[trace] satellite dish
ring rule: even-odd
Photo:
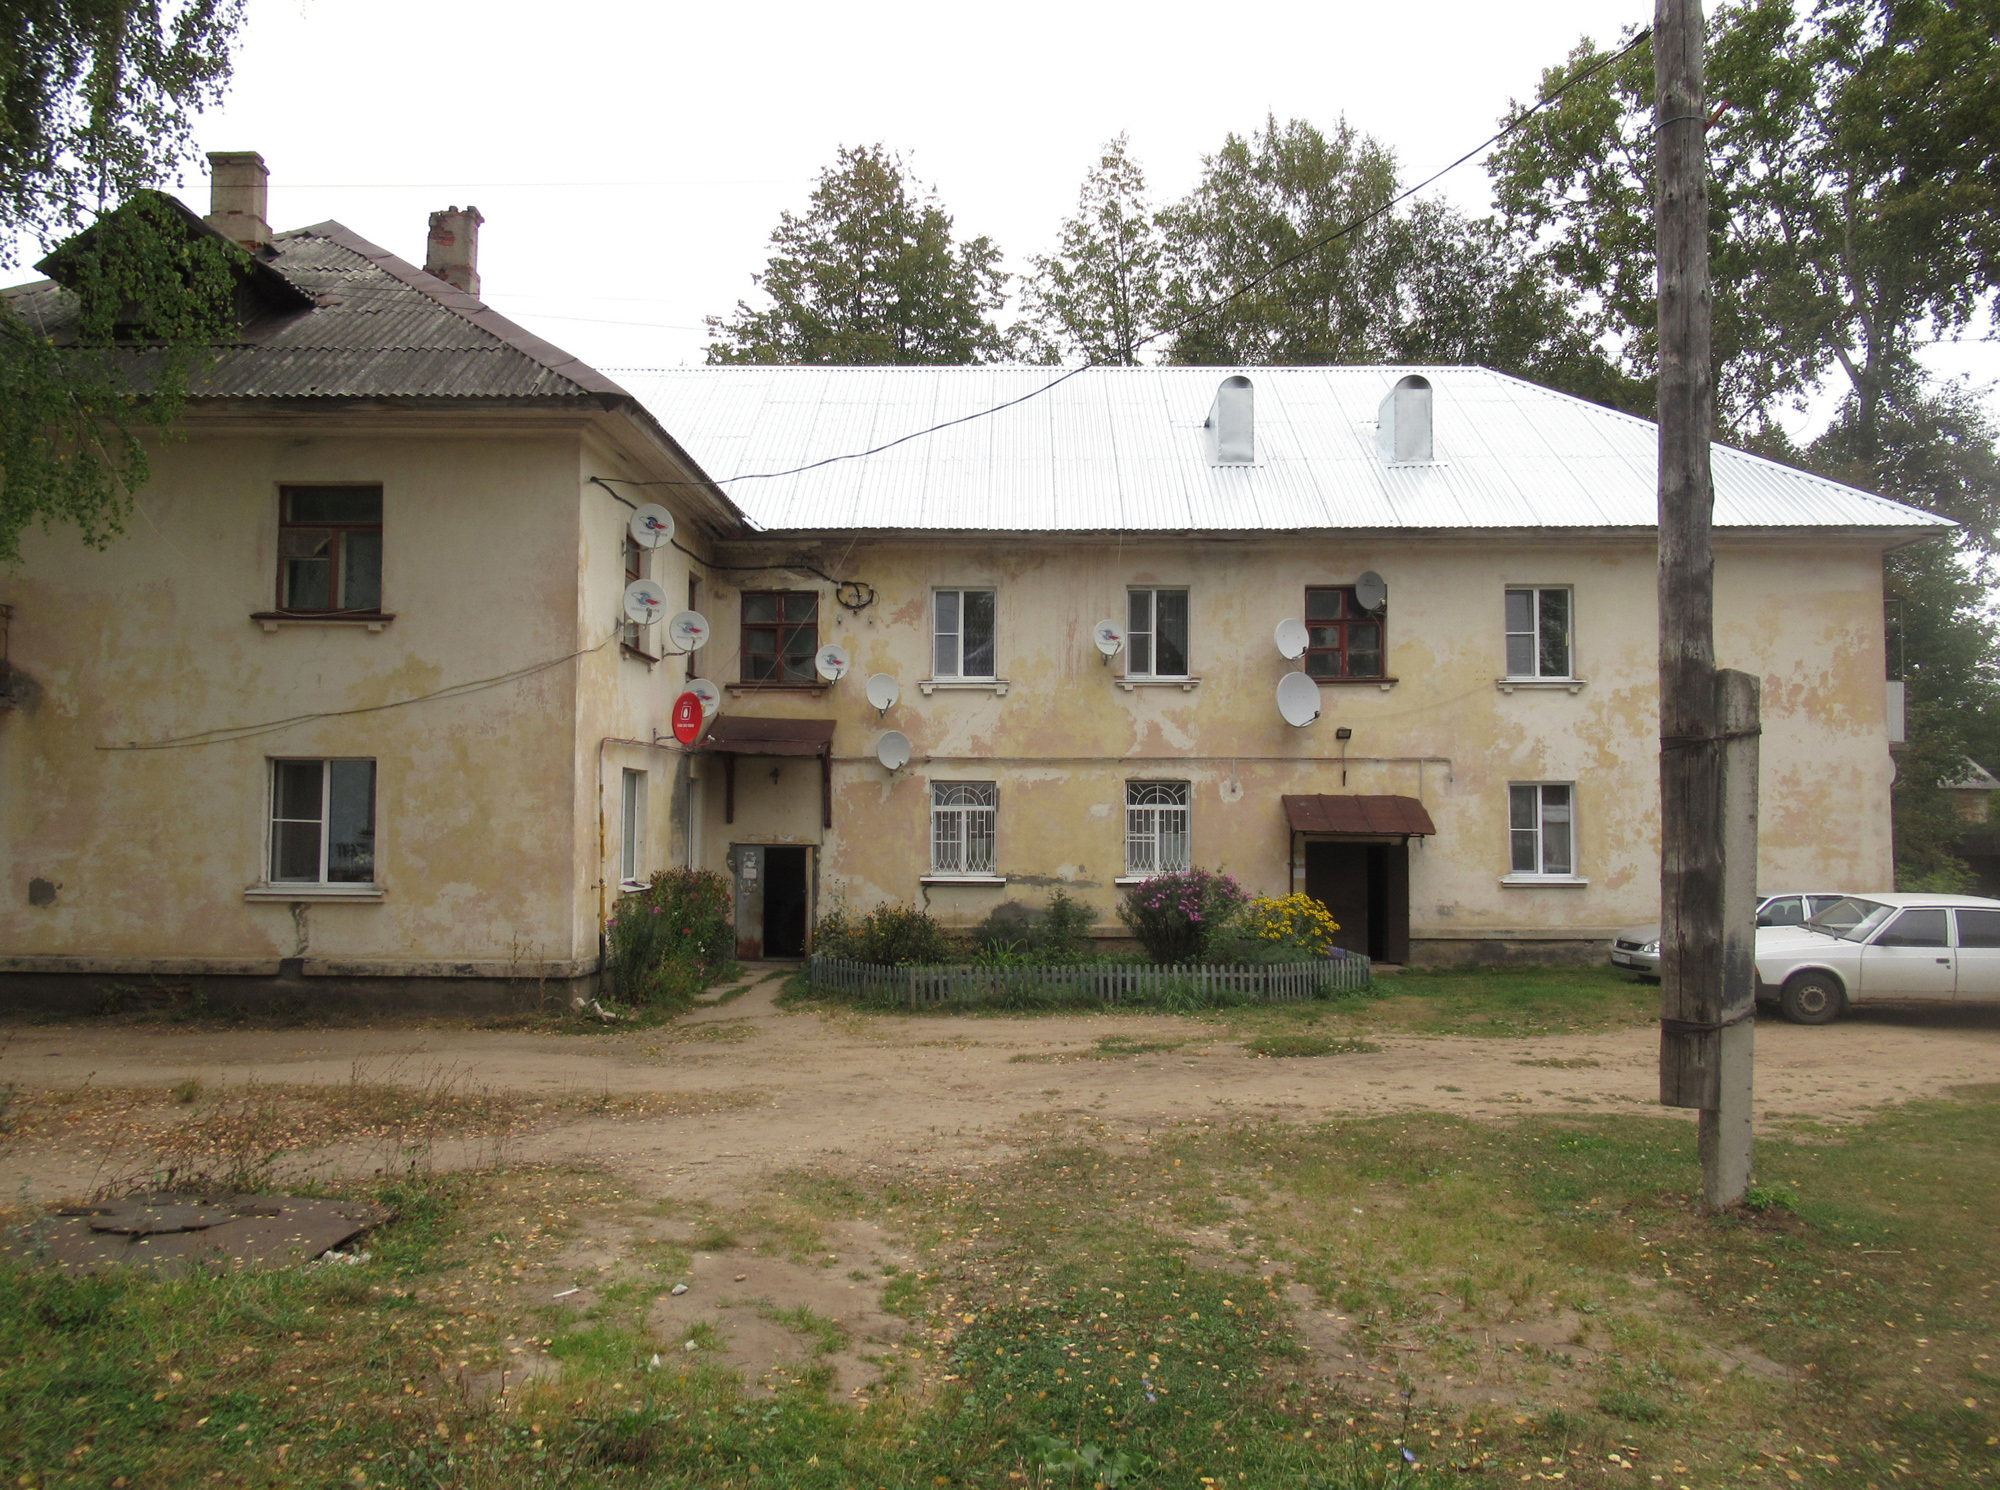
[[[815,659],[815,666],[819,676],[829,682],[836,682],[844,676],[851,667],[851,658],[846,650],[835,644],[829,644],[819,649]]]
[[[878,672],[870,677],[866,685],[866,698],[870,705],[877,708],[878,713],[884,712],[896,702],[899,696],[899,684],[893,676]]]
[[[689,681],[686,691],[695,694],[702,702],[704,719],[712,718],[721,711],[723,704],[723,695],[721,690],[713,681],[703,678],[697,678]]]
[[[635,542],[648,550],[666,546],[675,534],[675,520],[666,508],[657,504],[648,503],[636,509],[629,520],[628,527]]]
[[[1122,651],[1125,641],[1125,633],[1123,628],[1113,620],[1108,619],[1098,622],[1093,629],[1093,641],[1099,651],[1107,659]]]
[[[911,756],[911,747],[908,739],[901,731],[888,731],[878,739],[876,750],[878,761],[892,773],[907,764]]]
[[[623,609],[627,619],[642,626],[650,625],[666,614],[667,596],[662,586],[648,578],[631,583],[624,592]]]
[[[1363,610],[1372,613],[1380,610],[1386,602],[1387,584],[1377,572],[1370,570],[1362,573],[1357,579],[1354,587],[1356,600]]]
[[[1279,711],[1285,722],[1295,727],[1304,727],[1314,722],[1320,716],[1320,698],[1318,684],[1306,673],[1290,672],[1280,679],[1277,689],[1277,700]]]
[[[700,649],[709,638],[710,628],[706,618],[696,611],[688,610],[676,614],[668,623],[668,638],[676,648],[684,652],[690,652]]]
[[[1280,622],[1275,629],[1274,639],[1281,656],[1287,659],[1295,659],[1303,655],[1309,644],[1309,632],[1300,620],[1288,618]]]

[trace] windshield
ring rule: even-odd
[[[1875,902],[1852,897],[1843,897],[1816,914],[1804,923],[1810,929],[1851,941],[1862,941],[1891,914],[1894,908]]]

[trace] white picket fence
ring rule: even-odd
[[[1249,995],[1265,1002],[1300,1002],[1368,988],[1371,976],[1371,959],[1355,952],[1305,963],[1262,965],[1217,965],[1099,964],[1005,967],[887,965],[815,954],[809,960],[809,981],[815,993],[895,997],[915,1008],[975,1000],[1005,1002],[1014,997],[1036,997],[1052,1002],[1152,1002],[1172,987],[1197,996],[1204,1004],[1215,993]]]

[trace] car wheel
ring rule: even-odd
[[[1837,978],[1825,972],[1804,972],[1796,975],[1785,983],[1779,1001],[1782,1015],[1792,1022],[1804,1025],[1825,1025],[1836,1019],[1843,1010],[1846,1002],[1844,989]]]

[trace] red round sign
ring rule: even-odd
[[[681,694],[675,702],[672,715],[672,731],[675,739],[685,746],[692,746],[701,734],[703,723],[703,705],[700,697],[691,690]]]

